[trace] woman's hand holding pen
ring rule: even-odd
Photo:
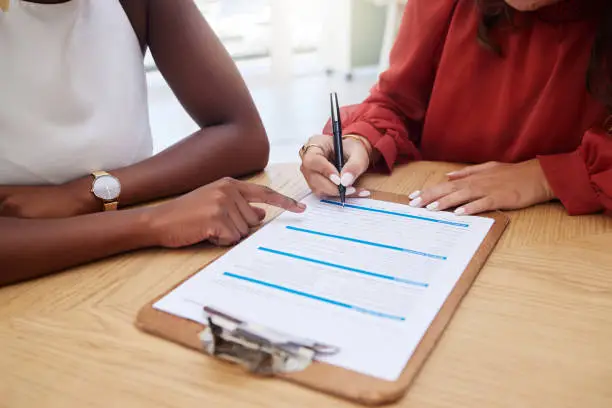
[[[311,190],[319,197],[338,197],[338,187],[341,183],[347,188],[346,195],[351,196],[367,197],[371,194],[366,190],[354,187],[355,181],[369,168],[372,151],[371,144],[363,137],[352,135],[345,135],[343,139],[343,151],[345,159],[345,164],[340,175],[333,164],[334,154],[333,138],[328,135],[317,135],[310,138],[302,150],[302,161],[301,170]]]

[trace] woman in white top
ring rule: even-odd
[[[21,281],[126,251],[152,246],[181,247],[208,240],[221,246],[237,242],[266,215],[248,203],[264,202],[297,212],[304,209],[294,201],[267,188],[229,179],[261,170],[267,165],[269,147],[266,134],[248,91],[232,61],[191,0],[0,0],[6,10],[0,10],[0,285]],[[174,146],[152,157],[143,55],[149,47],[158,67],[181,103],[201,129]],[[186,194],[156,207],[128,209],[124,207],[182,194]]]

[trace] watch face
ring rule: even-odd
[[[95,196],[103,200],[111,201],[118,198],[121,190],[121,187],[118,179],[112,176],[108,175],[104,175],[96,179],[93,184],[93,192]]]

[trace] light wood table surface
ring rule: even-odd
[[[557,203],[509,213],[512,222],[405,398],[396,405],[402,407],[612,407],[612,219],[602,216],[569,217]],[[179,407],[183,408],[264,407],[347,407],[355,405],[282,381],[255,378],[234,367],[138,331],[133,324],[137,311],[146,303],[189,275],[220,251],[203,247],[180,250],[150,250],[124,255],[23,284],[0,289],[0,407]],[[417,163],[396,169],[392,177],[373,175],[364,178],[363,187],[404,194],[443,180],[445,172],[455,167],[429,163]],[[296,164],[275,166],[254,179],[297,198],[308,192]]]

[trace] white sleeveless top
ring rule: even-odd
[[[0,185],[43,184],[57,184],[81,177],[97,170],[110,170],[131,165],[152,155],[152,142],[148,115],[146,81],[142,53],[135,33],[118,0],[73,0],[59,4],[38,4],[17,0],[11,0],[10,9],[5,13],[0,12]]]

